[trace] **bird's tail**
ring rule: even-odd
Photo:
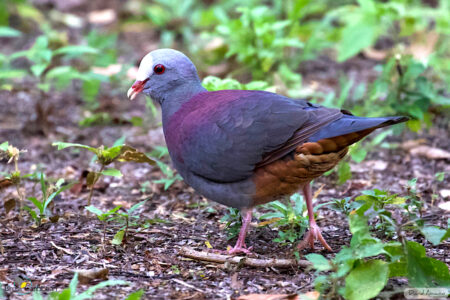
[[[302,152],[306,151],[312,154],[319,154],[339,151],[352,144],[357,142],[378,128],[389,126],[407,121],[409,118],[401,116],[395,117],[388,117],[372,118],[358,117],[350,115],[346,115],[338,120],[332,122],[321,129],[307,140],[309,141],[301,146]]]

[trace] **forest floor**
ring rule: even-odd
[[[132,228],[124,246],[115,246],[110,243],[118,229],[118,225],[110,224],[106,227],[106,239],[103,244],[103,224],[94,216],[86,216],[84,209],[89,191],[64,192],[54,200],[53,214],[61,216],[56,223],[47,222],[37,227],[28,215],[20,221],[16,210],[6,214],[4,207],[0,208],[1,224],[0,236],[4,251],[0,257],[0,280],[7,281],[21,273],[44,291],[61,290],[68,286],[74,270],[100,268],[108,269],[109,278],[126,280],[132,285],[107,287],[101,294],[104,299],[120,298],[143,287],[146,297],[157,299],[207,299],[256,293],[283,294],[312,291],[314,272],[300,267],[280,268],[271,267],[261,268],[198,261],[185,258],[179,254],[181,247],[186,246],[202,251],[208,251],[205,242],[209,242],[215,249],[224,249],[236,239],[227,241],[227,233],[220,219],[227,211],[226,207],[208,201],[197,194],[182,181],[178,181],[166,191],[158,184],[152,183],[142,190],[143,182],[159,179],[163,175],[156,166],[115,163],[124,175],[121,179],[105,176],[94,191],[93,205],[103,210],[109,210],[120,204],[125,209],[143,200],[148,200],[136,214],[149,226]],[[23,174],[43,170],[50,179],[64,178],[68,181],[76,181],[85,170],[96,168],[90,163],[92,154],[84,151],[58,151],[51,144],[56,141],[76,142],[94,146],[109,145],[122,136],[126,135],[126,143],[142,151],[149,152],[156,145],[164,145],[161,128],[141,128],[119,122],[114,126],[78,127],[81,103],[68,92],[45,98],[45,106],[53,109],[47,121],[51,124],[48,136],[36,131],[38,119],[35,112],[33,95],[26,92],[13,93],[1,92],[0,123],[1,137],[17,147],[28,151],[20,156],[19,167]],[[315,188],[324,185],[316,203],[322,203],[334,198],[355,197],[364,189],[387,189],[392,193],[407,194],[407,181],[417,177],[417,191],[425,203],[425,217],[429,223],[445,227],[449,214],[437,206],[445,201],[439,192],[448,188],[448,182],[435,182],[435,172],[450,172],[448,161],[412,155],[401,146],[396,149],[375,148],[361,164],[352,164],[353,177],[343,185],[336,185],[334,175],[319,178],[315,183]],[[277,231],[266,226],[258,227],[255,217],[246,242],[254,247],[254,258],[293,258],[293,246],[276,243]],[[351,236],[345,216],[323,206],[318,212],[318,222],[332,248],[338,250],[349,244]],[[145,107],[142,101],[129,102],[124,95],[102,98],[100,107],[113,115],[127,119],[131,116],[145,117]],[[450,142],[445,126],[435,127],[419,135],[407,134],[402,137],[402,144],[409,140],[425,139],[428,145],[443,149],[450,149]],[[448,242],[434,247],[420,235],[410,234],[408,238],[424,244],[429,255],[449,263]],[[26,195],[40,197],[40,184],[31,180],[25,182]],[[5,290],[5,295],[11,299],[21,298],[12,282]],[[13,186],[1,190],[2,199],[16,198],[17,194]],[[391,280],[387,290],[407,284],[404,280]],[[334,255],[319,247],[314,251],[330,258]],[[3,160],[0,166],[3,172],[13,168]],[[300,254],[311,253],[310,248]],[[438,196],[432,203],[433,194]]]

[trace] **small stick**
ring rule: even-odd
[[[252,258],[241,256],[235,256],[225,255],[207,252],[198,251],[191,248],[186,247],[182,247],[179,252],[180,255],[190,258],[203,261],[207,261],[211,262],[222,263],[228,262],[234,264],[241,264],[253,267],[257,267],[261,268],[272,267],[285,268],[295,266],[299,266],[304,268],[312,265],[309,261],[303,260],[298,261],[294,259],[278,259],[274,258],[268,259],[260,259]]]
[[[174,278],[172,278],[173,281],[190,288],[195,290],[199,292],[205,293],[205,291],[198,288],[192,285],[178,279]]]

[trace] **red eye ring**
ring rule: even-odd
[[[165,66],[161,64],[156,64],[158,65],[155,65],[153,69],[155,73],[159,75],[164,73],[165,71]]]

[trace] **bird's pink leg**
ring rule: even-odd
[[[327,250],[332,251],[332,249],[325,240],[322,235],[319,227],[316,223],[314,217],[312,199],[312,193],[310,183],[307,183],[303,188],[303,194],[305,198],[307,206],[309,221],[309,230],[306,234],[302,242],[299,243],[298,248],[301,250],[309,246],[314,250],[314,241],[319,240],[320,242]]]
[[[241,211],[242,217],[242,224],[237,241],[234,247],[228,250],[227,252],[228,254],[232,254],[241,253],[250,254],[253,247],[247,248],[245,241],[245,239],[248,229],[248,227],[252,219],[252,209],[248,209],[250,210],[245,210]]]

